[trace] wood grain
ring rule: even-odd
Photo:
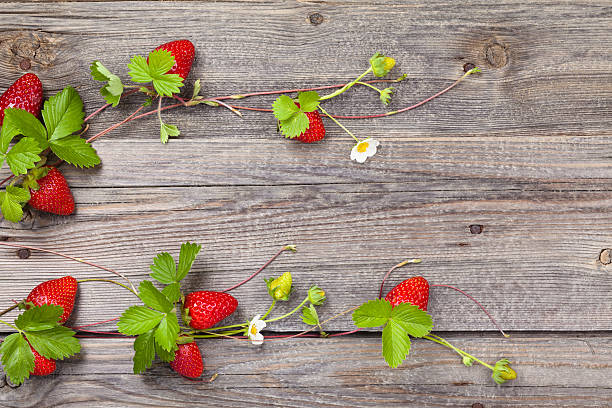
[[[472,302],[444,288],[433,288],[429,307],[438,330],[462,331],[449,339],[489,361],[510,357],[520,375],[516,382],[496,388],[485,370],[463,367],[453,354],[425,341],[415,340],[411,357],[399,370],[388,370],[380,358],[380,340],[375,333],[332,339],[305,339],[267,344],[261,350],[228,341],[202,342],[207,376],[221,374],[213,384],[186,382],[160,363],[144,376],[131,375],[131,342],[117,339],[86,339],[80,357],[61,364],[60,373],[50,379],[32,379],[19,389],[0,388],[0,406],[182,406],[206,403],[211,406],[477,406],[612,406],[611,266],[600,263],[600,252],[612,246],[612,154],[612,48],[609,28],[612,15],[611,2],[502,1],[495,4],[471,1],[303,2],[279,1],[4,3],[0,12],[0,89],[4,89],[27,70],[41,77],[47,98],[69,84],[78,88],[89,114],[102,105],[97,83],[89,79],[89,64],[97,58],[126,80],[129,56],[146,53],[162,42],[183,37],[193,40],[198,52],[190,79],[201,78],[205,96],[343,83],[363,71],[372,52],[385,51],[399,62],[392,76],[408,73],[387,109],[368,88],[356,88],[325,105],[331,113],[349,115],[380,113],[410,105],[443,89],[463,73],[463,64],[472,63],[484,69],[448,93],[414,111],[381,119],[343,121],[359,136],[380,139],[381,151],[363,166],[348,160],[352,140],[328,120],[326,141],[309,147],[280,139],[270,113],[245,112],[242,120],[225,109],[202,106],[164,112],[165,121],[179,125],[183,135],[161,146],[155,118],[132,122],[95,142],[103,165],[86,171],[63,167],[77,200],[77,214],[65,218],[30,212],[19,226],[0,222],[1,239],[50,248],[118,269],[137,282],[146,276],[152,257],[161,250],[177,254],[181,241],[199,241],[204,247],[185,289],[224,289],[257,269],[285,243],[298,244],[298,253],[282,255],[263,275],[270,276],[291,270],[299,294],[315,283],[325,288],[329,299],[320,312],[325,318],[376,296],[383,272],[405,258],[421,257],[424,263],[396,271],[386,288],[413,274],[425,275],[432,284],[453,284],[476,296],[514,337],[509,340],[475,334],[493,327]],[[37,252],[20,260],[13,249],[0,248],[0,305],[6,306],[43,280],[70,273],[80,278],[109,277],[90,267]],[[82,284],[71,326],[115,317],[135,300],[98,283]],[[265,289],[259,278],[234,292],[241,304],[233,321],[243,321],[268,307]],[[105,111],[93,120],[89,136],[128,116],[143,100],[132,96],[119,107]],[[269,327],[281,333],[303,329],[297,317]],[[241,105],[269,108],[274,96],[238,100]],[[329,331],[352,328],[348,315],[327,324]],[[480,234],[470,233],[470,225],[483,226]],[[279,313],[299,304],[296,296]]]
[[[421,406],[436,407],[470,407],[477,402],[489,407],[512,406],[547,407],[551,406],[574,407],[581,406],[602,407],[612,405],[612,340],[609,336],[597,337],[518,337],[509,339],[451,335],[448,340],[491,363],[503,356],[510,359],[518,374],[518,379],[499,387],[492,382],[490,371],[480,366],[464,367],[454,353],[426,340],[415,340],[408,360],[399,369],[389,370],[380,356],[380,338],[363,336],[331,339],[295,339],[266,344],[261,348],[230,340],[200,341],[205,361],[205,379],[216,373],[220,376],[212,383],[189,381],[176,376],[164,363],[158,363],[145,375],[131,375],[131,341],[118,339],[83,339],[84,351],[76,358],[61,363],[57,374],[50,378],[32,378],[18,389],[0,388],[0,405],[4,407],[21,407],[43,404],[56,407],[93,405],[98,406],[159,406],[170,407],[201,403],[204,399],[209,406],[242,407],[246,405],[296,407],[310,406],[325,407]]]
[[[163,249],[176,255],[181,242],[189,240],[201,243],[205,246],[186,283],[186,290],[224,289],[250,275],[284,244],[297,243],[298,253],[282,255],[262,276],[276,276],[287,270],[293,272],[297,293],[288,305],[282,305],[281,311],[297,305],[309,286],[316,283],[327,291],[329,300],[324,310],[327,317],[376,296],[384,271],[406,258],[421,257],[424,263],[395,271],[386,289],[415,273],[426,276],[431,282],[455,285],[475,295],[509,330],[609,330],[612,313],[608,266],[598,262],[600,249],[610,246],[611,203],[605,184],[574,182],[569,189],[565,183],[542,183],[535,192],[529,184],[480,184],[478,189],[466,190],[460,181],[441,183],[388,183],[308,185],[261,188],[256,186],[231,187],[97,188],[75,190],[79,211],[72,217],[36,216],[23,224],[29,228],[10,230],[11,241],[48,247],[119,270],[137,282],[150,272],[148,268],[155,254]],[[35,282],[69,273],[79,277],[110,277],[108,273],[48,254],[34,253],[26,260],[18,259],[14,249],[0,248],[0,267],[13,273],[0,279],[11,290],[0,293],[0,303],[8,305],[13,297],[26,295]],[[491,330],[495,329],[472,302],[446,289],[436,288],[432,290],[430,309],[440,330]],[[129,292],[119,290],[113,302],[106,301],[107,284],[84,284],[81,289],[75,324],[91,323],[119,315],[134,299]],[[268,309],[268,297],[261,277],[233,292],[241,302],[237,322]],[[303,326],[298,318],[274,325],[275,329],[301,330]],[[332,329],[343,330],[352,327],[348,316],[329,323]],[[484,226],[481,234],[471,234],[469,227],[472,223]]]

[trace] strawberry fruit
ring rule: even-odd
[[[193,328],[201,330],[212,327],[233,313],[236,309],[238,305],[238,301],[232,296],[224,292],[198,291],[187,294],[183,307],[183,320]]]
[[[35,74],[27,73],[15,81],[0,97],[0,125],[2,125],[4,117],[4,110],[7,108],[17,108],[25,110],[37,117],[40,113],[43,96],[42,84],[40,80]]]
[[[305,113],[309,120],[309,127],[301,134],[294,139],[304,143],[311,143],[316,142],[322,140],[325,136],[325,128],[322,121],[319,111],[315,109],[315,111]],[[299,108],[300,105],[297,102],[296,104]]]
[[[413,277],[402,282],[395,287],[386,295],[385,300],[389,301],[394,306],[401,303],[410,303],[420,308],[421,310],[426,311],[429,297],[429,282],[424,278],[420,276],[416,277]]]
[[[34,355],[34,362],[35,364],[34,369],[30,374],[37,376],[44,376],[52,374],[56,368],[56,360],[46,358],[41,355],[30,345],[31,350]]]
[[[69,215],[73,213],[75,208],[75,202],[67,182],[62,173],[56,167],[51,167],[47,175],[37,180],[39,187],[38,191],[30,189],[31,197],[29,203],[33,208],[50,213],[61,215]]]
[[[196,342],[192,342],[185,344],[179,344],[175,354],[175,358],[170,364],[171,368],[180,375],[190,378],[197,378],[203,373],[203,362],[200,350]]]
[[[26,302],[31,302],[36,306],[40,306],[46,304],[61,306],[64,310],[58,323],[62,324],[66,322],[72,312],[78,287],[76,279],[71,276],[66,276],[61,278],[47,281],[40,284],[32,290],[26,299]]]
[[[175,64],[166,74],[177,74],[185,80],[191,69],[195,55],[195,47],[191,41],[185,39],[169,42],[161,45],[154,50],[162,49],[170,52],[175,59]]]

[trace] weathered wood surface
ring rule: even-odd
[[[58,374],[50,378],[34,378],[19,388],[0,387],[0,405],[6,407],[44,406],[155,406],[174,407],[204,403],[208,406],[241,407],[248,405],[288,407],[386,407],[390,406],[431,407],[472,407],[479,402],[484,406],[575,407],[579,406],[602,407],[612,405],[612,391],[609,378],[612,374],[612,338],[608,336],[598,337],[518,337],[510,339],[450,336],[449,340],[491,362],[504,356],[512,360],[521,376],[515,382],[499,387],[492,384],[488,370],[474,366],[470,368],[463,366],[456,355],[426,340],[415,340],[409,361],[398,369],[390,370],[379,358],[380,339],[376,338],[305,339],[268,343],[260,349],[244,343],[227,340],[200,341],[206,364],[205,377],[218,376],[214,382],[194,382],[178,377],[163,363],[156,364],[148,374],[138,376],[131,374],[131,341],[118,339],[83,339],[84,351],[79,358],[61,363]]]
[[[298,254],[283,254],[265,275],[291,270],[301,293],[313,282],[327,289],[329,301],[322,311],[327,317],[376,295],[381,276],[391,266],[408,257],[423,257],[423,265],[397,270],[388,287],[417,272],[435,283],[453,284],[475,295],[510,331],[608,331],[612,330],[611,264],[600,263],[600,251],[612,247],[612,153],[612,49],[610,31],[612,3],[583,1],[570,3],[505,1],[494,6],[483,2],[238,2],[6,3],[0,11],[0,91],[10,85],[27,64],[43,80],[46,98],[69,84],[78,88],[89,114],[103,103],[87,66],[96,58],[125,79],[128,58],[174,38],[189,37],[199,53],[190,78],[199,77],[208,96],[341,83],[363,71],[372,52],[385,51],[399,62],[393,74],[408,73],[410,78],[399,85],[389,110],[407,106],[442,89],[462,74],[465,63],[480,65],[484,72],[418,110],[387,118],[346,122],[359,136],[374,136],[382,142],[378,155],[363,166],[349,161],[350,138],[329,122],[326,141],[310,147],[280,139],[271,114],[246,111],[243,120],[226,110],[203,106],[169,111],[163,117],[182,128],[182,137],[161,146],[155,118],[131,123],[95,142],[104,164],[88,171],[64,168],[79,208],[73,217],[60,217],[31,213],[18,227],[2,221],[0,235],[10,241],[46,247],[118,269],[137,282],[146,276],[151,259],[160,250],[176,253],[181,242],[192,240],[205,246],[187,283],[190,289],[222,289],[246,277],[286,243],[298,244]],[[543,332],[534,338],[488,339],[466,334],[456,339],[469,350],[482,350],[489,361],[505,355],[518,362],[519,380],[510,386],[494,387],[486,372],[462,367],[454,356],[432,344],[416,341],[414,353],[401,370],[386,370],[377,349],[380,340],[366,336],[269,344],[261,351],[222,341],[225,356],[206,354],[207,371],[222,374],[213,384],[196,384],[178,379],[162,366],[142,377],[130,375],[130,348],[127,340],[87,340],[80,361],[65,363],[53,382],[34,380],[17,390],[0,389],[0,406],[31,406],[49,391],[54,406],[171,405],[211,398],[211,405],[243,406],[245,401],[281,406],[472,406],[606,406],[611,405],[610,337],[589,338],[593,353],[570,333],[547,341]],[[36,282],[68,273],[83,277],[107,276],[94,269],[39,252],[20,260],[14,251],[0,247],[0,306],[25,295]],[[467,300],[438,287],[429,302],[438,329],[465,332],[493,329],[487,319]],[[107,285],[83,285],[72,324],[84,324],[118,315],[133,300],[119,291],[109,302]],[[369,89],[356,89],[329,103],[329,111],[339,115],[385,112]],[[260,279],[235,291],[242,305],[235,319],[241,321],[267,307],[266,293]],[[109,126],[132,112],[142,100],[131,97],[124,106],[104,112],[92,122],[90,135]],[[304,327],[297,319],[273,325],[276,331],[299,330]],[[242,105],[268,107],[274,97],[239,100]],[[347,315],[328,324],[331,331],[351,328]],[[469,233],[472,223],[485,226],[481,234]],[[271,366],[269,357],[283,359]]]

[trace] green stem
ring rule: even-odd
[[[0,320],[0,323],[2,323],[14,329],[19,332],[21,332],[21,330],[15,326],[2,320]]]
[[[370,84],[364,82],[359,81],[357,84],[366,86],[377,91],[377,92],[382,93],[382,90]]]
[[[276,304],[276,299],[274,299],[271,305],[267,311],[261,318],[262,320],[266,318],[270,313],[273,309]]]
[[[444,339],[440,337],[435,335],[430,334],[422,337],[449,348],[453,350],[462,356],[466,356],[470,358],[493,371],[494,367],[488,364],[466,352],[454,346]]]
[[[136,292],[126,285],[123,284],[119,282],[108,279],[96,278],[91,278],[89,279],[82,279],[77,281],[77,283],[88,282],[105,282],[112,283],[116,285],[120,286],[128,290],[136,296],[139,297],[139,296]]]
[[[318,108],[334,122],[352,137],[359,143],[360,141],[355,135],[344,126],[336,119],[332,116],[323,108],[319,105],[319,107]]]
[[[308,300],[308,295],[296,308],[289,312],[284,315],[272,319],[264,320],[267,323],[280,320],[285,318],[291,315],[302,308]]]
[[[13,310],[19,306],[21,304],[19,303],[15,303],[14,305],[0,312],[0,316],[1,316]]]
[[[197,335],[191,335],[191,337],[196,338],[210,338],[223,337],[241,333],[243,332],[243,329],[239,329],[241,330],[237,330],[220,333],[214,333],[206,331],[202,332],[207,334]]]
[[[332,93],[322,97],[319,99],[320,101],[327,100],[339,95],[349,89],[353,86],[369,73],[374,69],[370,66],[366,71],[359,76],[353,81],[347,84],[341,88],[337,90]]]

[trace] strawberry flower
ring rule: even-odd
[[[254,345],[259,345],[263,344],[264,336],[259,332],[266,327],[266,322],[261,319],[261,315],[257,315],[250,321],[247,333],[248,337]]]
[[[379,146],[379,142],[377,140],[370,138],[363,140],[359,141],[352,149],[350,157],[351,159],[356,161],[359,163],[365,163],[366,159],[375,155],[377,151],[377,147]]]

